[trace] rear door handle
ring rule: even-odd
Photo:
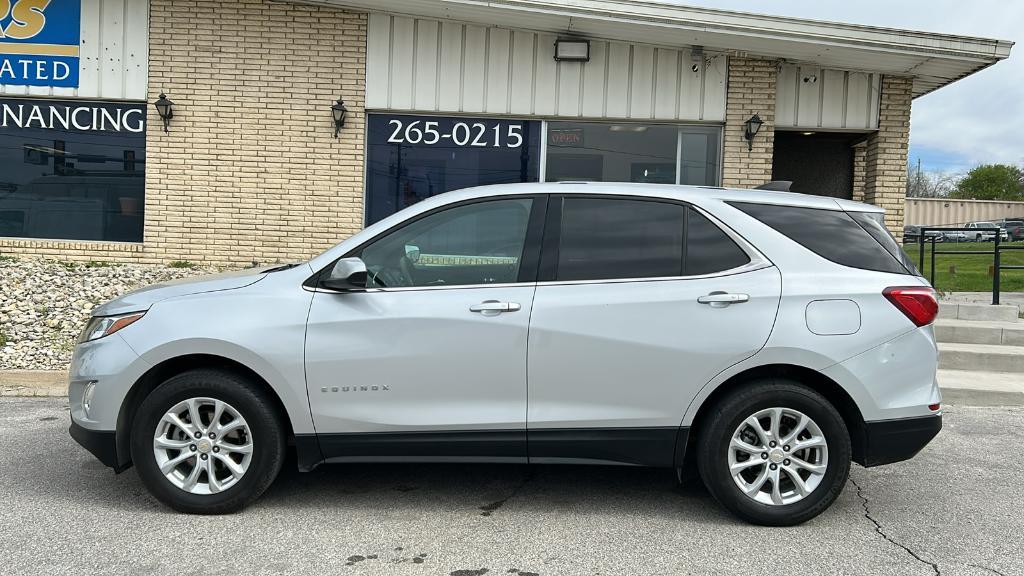
[[[470,306],[470,311],[480,313],[484,315],[496,315],[505,312],[514,312],[521,309],[521,304],[513,302],[504,302],[493,300],[488,300],[477,304]]]
[[[702,304],[706,304],[716,308],[726,307],[732,304],[744,303],[749,301],[749,295],[736,293],[728,293],[720,291],[712,292],[707,295],[698,297],[697,301]]]

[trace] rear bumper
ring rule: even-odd
[[[72,438],[79,444],[91,453],[103,464],[114,469],[114,471],[120,473],[131,465],[122,465],[119,461],[117,454],[116,439],[116,433],[112,431],[91,430],[83,427],[75,422],[72,422],[69,431]]]
[[[912,458],[938,434],[942,426],[941,414],[927,416],[870,422],[865,422],[861,454],[855,454],[855,461],[866,467],[878,466],[902,461]]]

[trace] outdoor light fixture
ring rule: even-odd
[[[158,99],[154,104],[162,121],[163,121],[164,131],[168,133],[168,128],[170,119],[173,118],[173,107],[174,103],[166,97],[165,93],[160,93]]]
[[[590,59],[590,47],[589,40],[559,39],[555,43],[555,52],[554,59],[557,61],[569,61],[588,62]]]
[[[758,114],[755,113],[753,116],[744,123],[745,128],[744,133],[744,137],[748,142],[748,151],[752,151],[752,142],[754,138],[759,131],[763,123]]]
[[[335,129],[334,137],[337,138],[340,131],[343,126],[348,111],[343,100],[339,98],[331,107]]]

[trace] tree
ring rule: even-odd
[[[919,171],[913,167],[908,169],[907,186],[906,196],[912,198],[942,198],[950,196],[956,189],[958,175],[950,172],[935,172]]]
[[[1024,172],[1019,167],[1002,164],[991,164],[976,166],[958,183],[956,189],[951,196],[955,198],[966,199],[993,200],[1024,200]]]

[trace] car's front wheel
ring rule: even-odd
[[[282,465],[286,448],[284,432],[273,405],[250,381],[230,372],[199,368],[174,376],[159,386],[143,400],[134,418],[131,441],[132,459],[144,484],[157,499],[176,510],[189,513],[210,514],[230,513],[241,509],[261,495],[275,479]]]
[[[848,478],[852,451],[848,430],[840,414],[822,395],[797,382],[781,379],[766,379],[750,383],[720,400],[714,407],[699,432],[698,463],[701,475],[709,490],[724,507],[745,520],[761,525],[786,526],[802,523],[818,515],[832,504],[842,490]]]

